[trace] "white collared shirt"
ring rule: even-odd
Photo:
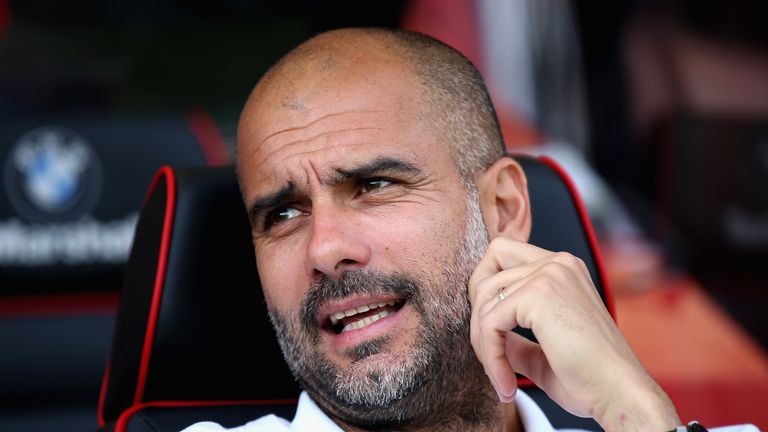
[[[218,432],[222,431],[237,432],[344,432],[341,428],[328,417],[314,402],[305,391],[300,395],[295,416],[291,422],[272,414],[265,416],[241,426],[230,429],[226,429],[214,422],[205,422],[197,423],[183,430],[182,432]],[[556,432],[544,413],[532,399],[521,390],[517,390],[514,402],[525,431],[532,432]],[[712,432],[760,432],[757,428],[751,425],[742,425],[708,429]],[[578,429],[558,429],[559,432],[586,432]]]

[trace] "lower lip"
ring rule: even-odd
[[[332,340],[332,346],[336,349],[343,349],[351,347],[371,339],[382,336],[393,329],[401,319],[402,314],[409,305],[405,304],[399,309],[380,319],[364,327],[354,330],[346,331],[338,334],[330,333]]]

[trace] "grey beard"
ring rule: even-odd
[[[492,413],[485,408],[497,402],[471,346],[469,336],[470,307],[466,294],[468,279],[489,244],[475,190],[470,190],[464,238],[452,259],[444,263],[433,263],[443,272],[413,279],[404,275],[358,270],[346,272],[336,281],[323,278],[312,285],[298,314],[294,312],[287,316],[270,308],[269,313],[287,363],[299,383],[325,411],[347,423],[364,427],[381,428],[426,425],[458,414],[466,423],[478,424],[488,420]],[[413,345],[402,354],[387,352],[389,336],[381,337],[352,348],[346,352],[353,363],[342,370],[326,359],[316,348],[320,330],[317,325],[317,310],[327,301],[344,298],[353,294],[393,294],[403,298],[421,316],[421,324],[413,340]],[[388,361],[383,366],[375,361],[377,354],[387,355]]]
[[[451,343],[452,347],[442,350],[434,341],[445,341],[445,335],[439,338],[434,323],[425,323],[424,301],[420,294],[426,290],[417,288],[415,293],[408,296],[408,302],[422,317],[422,322],[412,346],[407,353],[397,354],[387,351],[388,336],[374,339],[347,350],[353,363],[342,370],[326,359],[315,348],[313,332],[304,328],[303,320],[286,320],[278,313],[270,312],[284,356],[296,379],[322,407],[349,423],[368,426],[381,423],[394,424],[402,423],[416,412],[422,411],[427,408],[407,396],[420,392],[431,379],[442,375],[440,369],[446,358],[456,358],[458,350],[455,343]],[[322,280],[317,292],[331,292],[334,285],[342,285],[338,291],[350,293],[350,288],[356,291],[374,289],[376,294],[393,293],[377,287],[398,285],[404,287],[417,285],[402,280],[402,276],[355,271],[344,273],[338,281]],[[311,308],[312,299],[317,297],[309,294],[302,308],[302,315]],[[379,354],[387,356],[387,364],[383,366],[372,360]],[[303,322],[298,331],[290,327],[297,322]],[[312,327],[318,328],[314,319]]]

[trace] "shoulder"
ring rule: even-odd
[[[182,432],[216,432],[220,431],[239,432],[274,432],[291,431],[288,420],[270,414],[248,423],[244,425],[229,429],[227,429],[216,423],[212,422],[202,422],[194,424],[184,429]]]

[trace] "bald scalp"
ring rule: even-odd
[[[504,146],[496,114],[482,76],[467,58],[446,44],[423,34],[383,28],[360,28],[335,30],[321,34],[303,43],[287,54],[263,76],[252,93],[247,104],[266,95],[281,95],[269,102],[284,109],[305,110],[305,96],[323,92],[322,79],[316,79],[317,88],[309,89],[299,87],[303,77],[312,76],[316,78],[329,77],[364,63],[374,62],[390,68],[403,67],[405,72],[413,73],[423,91],[417,101],[421,110],[416,115],[447,143],[454,165],[466,186],[472,186],[476,177],[504,154]],[[241,127],[246,113],[244,109]]]

